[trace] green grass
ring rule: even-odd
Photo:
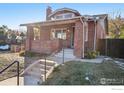
[[[51,85],[98,85],[102,84],[100,82],[101,78],[105,78],[109,80],[112,79],[110,80],[114,79],[118,80],[118,79],[120,80],[124,78],[124,70],[120,69],[116,64],[111,61],[107,61],[109,62],[104,62],[100,64],[91,63],[77,62],[68,62],[63,65],[60,65],[54,69],[53,73],[49,76],[46,82],[42,84]],[[115,83],[106,83],[107,85],[111,84],[109,85],[114,84],[112,85],[124,84],[124,82],[118,83],[119,82]],[[86,77],[88,76],[90,80],[86,80],[85,77]]]

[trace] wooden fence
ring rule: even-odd
[[[98,50],[102,56],[103,55],[104,55],[112,57],[120,58],[124,58],[124,39],[100,39],[98,42]]]

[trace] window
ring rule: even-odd
[[[40,38],[40,29],[38,27],[34,27],[33,29],[34,35],[34,40],[39,40]]]
[[[56,38],[63,39],[65,40],[66,38],[66,34],[65,30],[61,29],[56,29],[52,30],[52,38]]]
[[[62,15],[58,15],[57,14],[56,19],[62,19],[64,17]]]
[[[88,23],[85,23],[85,40],[87,43],[88,39]]]
[[[73,16],[73,14],[71,13],[67,13],[69,14],[66,14],[65,13],[64,18],[72,18]]]
[[[74,14],[72,13],[63,13],[65,14],[60,14],[55,16],[55,19],[66,19],[74,17]]]

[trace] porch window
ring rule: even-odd
[[[85,23],[85,42],[89,41],[88,40],[88,23]]]
[[[55,16],[55,19],[66,19],[74,17],[74,14],[72,13],[63,13],[65,14],[60,14]]]
[[[56,38],[63,39],[65,40],[66,38],[66,34],[65,30],[61,29],[57,29],[59,30],[55,29],[53,30],[52,31],[52,38]]]
[[[33,28],[34,36],[34,40],[39,40],[40,38],[40,28],[36,27]]]

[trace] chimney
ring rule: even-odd
[[[50,20],[50,18],[48,16],[52,13],[52,9],[49,5],[46,10],[46,20]]]

